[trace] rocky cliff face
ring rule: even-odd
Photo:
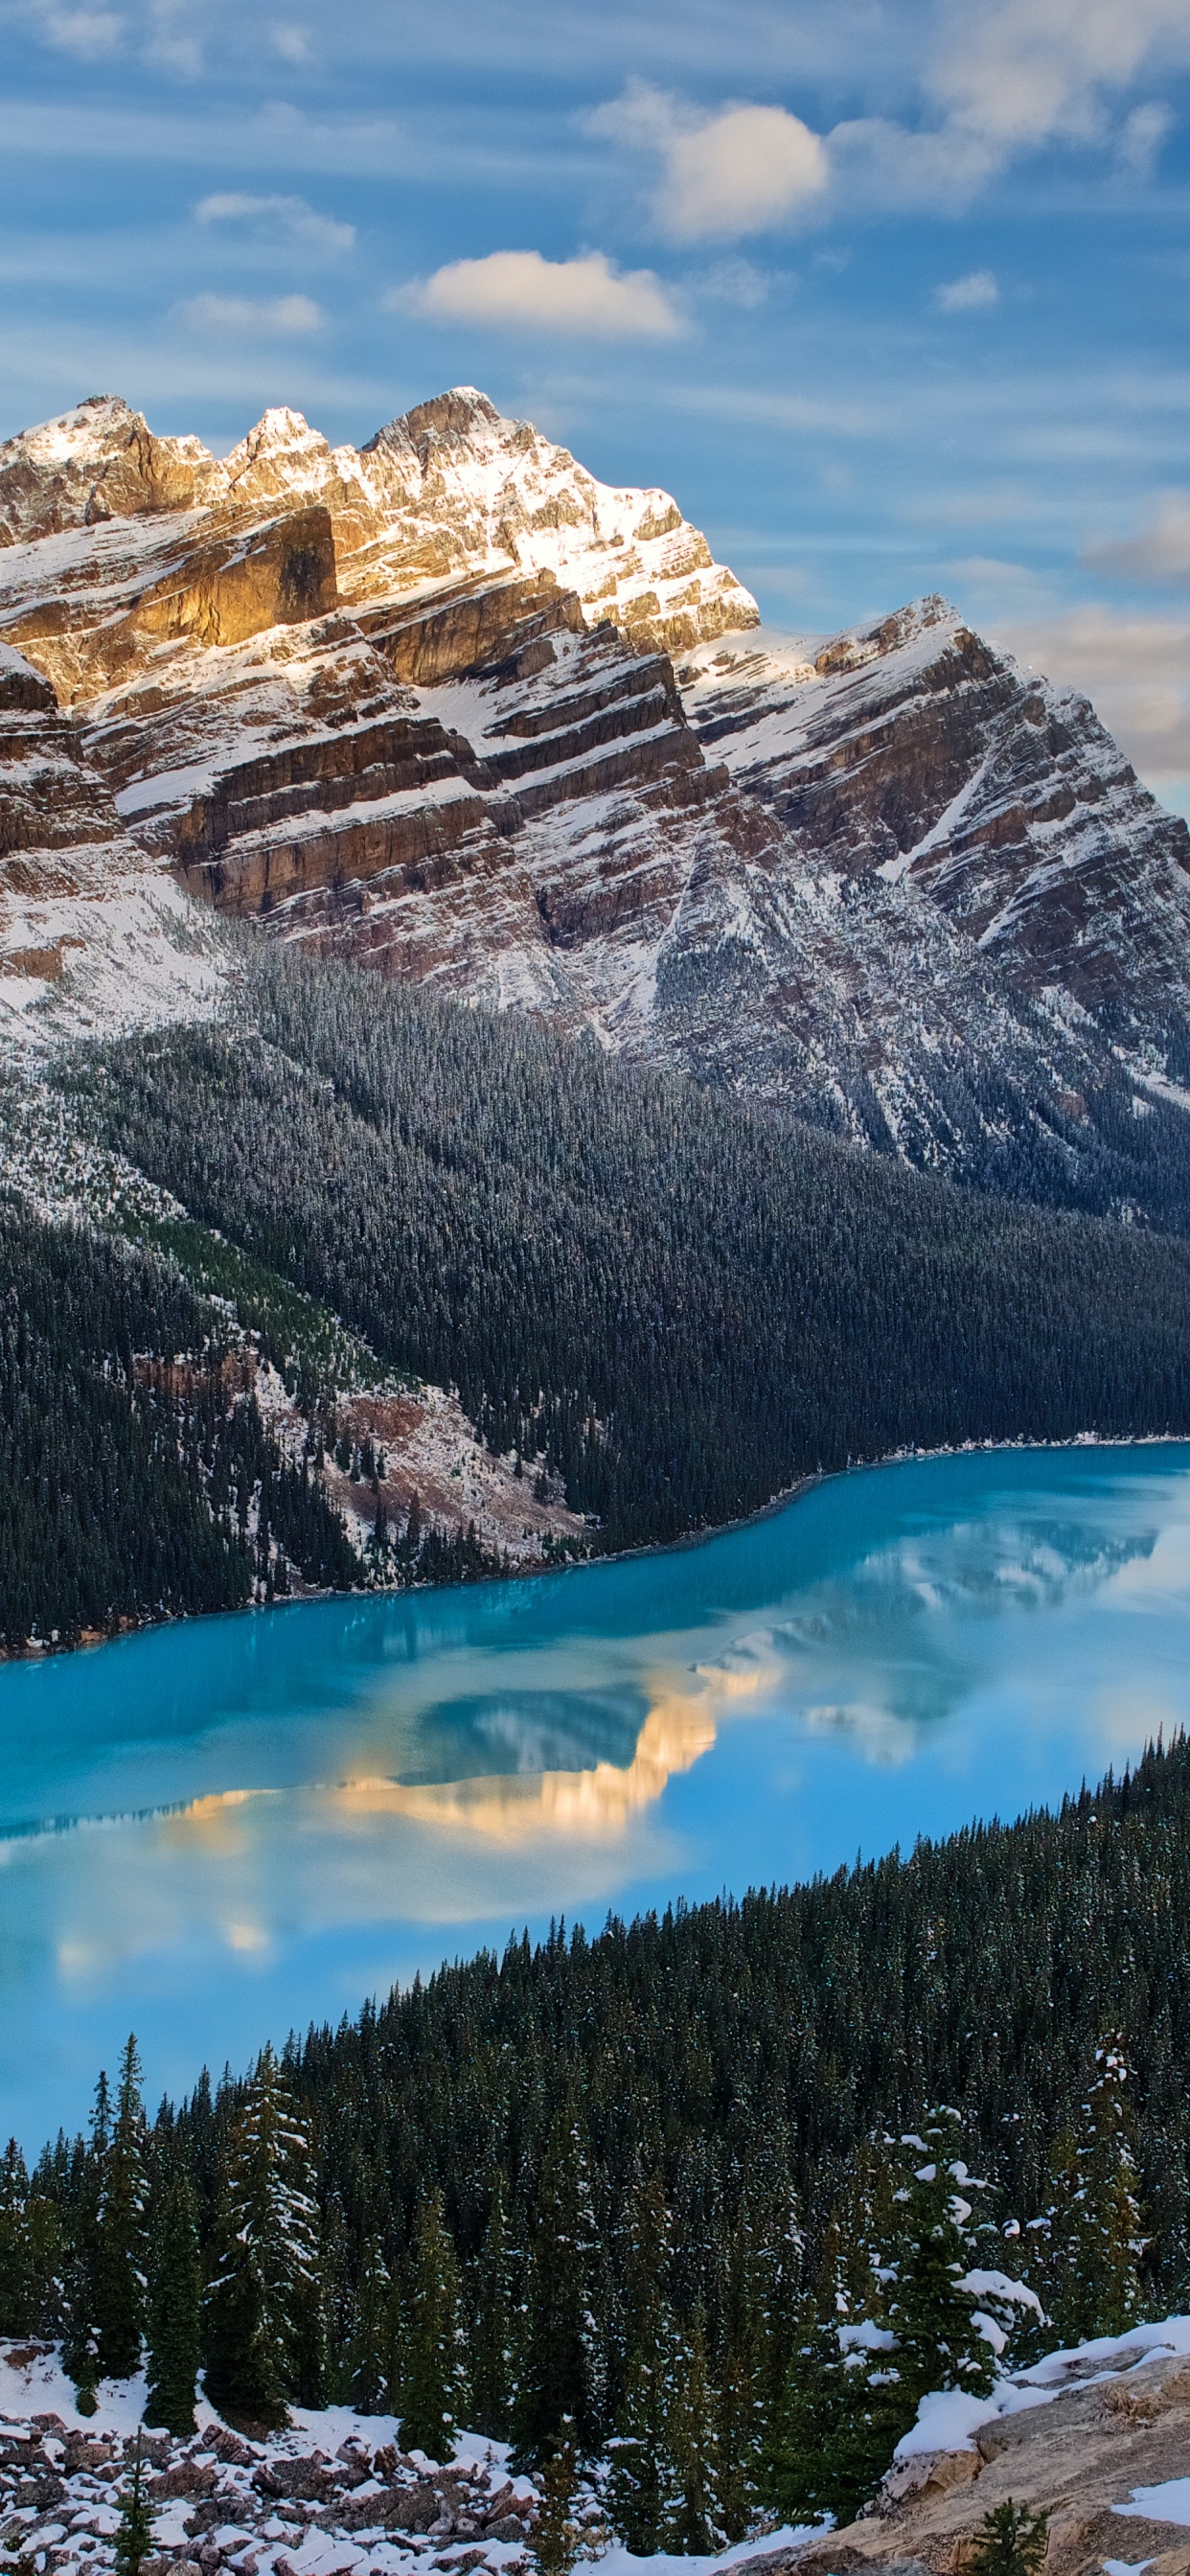
[[[565,452],[463,388],[394,421],[363,449],[332,449],[293,412],[272,412],[222,461],[191,440],[158,440],[123,403],[97,400],[0,451],[0,630],[70,712],[71,758],[141,867],[210,908],[467,996],[593,1027],[604,1043],[765,1095],[857,1139],[987,1179],[1005,1153],[1043,1151],[1076,1166],[1092,1128],[1180,1117],[1176,1074],[1190,1042],[1190,834],[1146,795],[1084,701],[1023,674],[930,598],[865,631],[791,647],[756,633],[756,607],[666,495],[600,486]]]
[[[0,643],[0,1035],[58,1028],[134,1027],[166,1017],[201,1012],[215,992],[222,941],[123,831],[108,786],[86,757],[77,730],[59,712],[52,687],[22,656]],[[86,973],[80,990],[72,970],[85,959]]]
[[[1156,2570],[1158,2576],[1185,2576],[1190,2563],[1190,2365],[1186,2319],[1054,2357],[1001,2388],[960,2448],[910,2448],[925,2438],[925,2427],[914,2433],[882,2485],[875,2510],[845,2529],[736,2562],[750,2576],[960,2576],[971,2560],[985,2514],[1008,2499],[1050,2517],[1044,2576],[1090,2576],[1090,2571]]]

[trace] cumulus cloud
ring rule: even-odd
[[[205,225],[251,221],[289,234],[314,251],[327,255],[340,255],[354,248],[356,227],[321,215],[299,196],[250,194],[241,192],[221,192],[206,196],[194,207],[195,219]]]
[[[927,71],[927,88],[952,122],[1008,151],[1059,136],[1079,140],[1096,139],[1105,129],[1105,97],[1137,80],[1153,61],[1183,62],[1190,58],[1190,28],[1184,0],[981,0],[952,16],[947,34]]]
[[[98,59],[112,52],[119,42],[123,31],[124,20],[113,12],[85,8],[60,10],[51,8],[40,12],[40,26],[45,37],[55,48],[85,61]]]
[[[1000,292],[994,273],[982,268],[940,285],[936,290],[934,300],[939,309],[946,313],[960,313],[989,309],[997,305],[1000,299]]]
[[[1151,175],[1162,147],[1174,123],[1172,111],[1163,102],[1148,102],[1137,107],[1126,117],[1118,142],[1118,157],[1122,166],[1134,177],[1143,180]]]
[[[1160,494],[1152,519],[1132,539],[1089,546],[1085,551],[1086,561],[1123,576],[1147,581],[1178,582],[1190,580],[1190,492],[1175,490]]]
[[[653,208],[665,233],[682,242],[737,238],[775,228],[826,190],[830,169],[823,139],[784,107],[730,102],[712,116],[699,116],[683,101],[640,82],[632,82],[621,97],[596,110],[588,122],[591,131],[658,153],[663,169]]]
[[[445,265],[428,278],[390,291],[384,300],[386,307],[442,324],[469,323],[491,328],[615,338],[674,338],[685,326],[657,277],[649,270],[619,273],[601,252],[589,252],[561,262],[549,261],[536,251],[504,251]]]
[[[279,21],[271,28],[271,40],[274,51],[284,60],[296,66],[304,65],[311,59],[312,49],[309,31],[298,25]]]
[[[311,298],[301,294],[258,300],[202,293],[178,308],[185,319],[198,329],[239,332],[262,332],[270,336],[300,336],[319,330],[325,318],[319,306]]]
[[[1090,603],[1042,621],[999,627],[997,636],[1027,664],[1057,682],[1077,686],[1091,698],[1103,720],[1147,783],[1170,794],[1190,781],[1190,620],[1118,613],[1106,605]]]

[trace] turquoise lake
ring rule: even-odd
[[[558,1915],[597,1927],[607,1915],[799,1877],[1062,1795],[1190,1720],[1190,1445],[981,1454],[901,1464],[831,1480],[760,1523],[669,1553],[509,1585],[299,1605],[162,1629],[70,1657],[0,1668],[0,2127],[35,2148],[52,2129],[84,2119],[96,2071],[136,2029],[151,2101],[311,2020],[335,2020],[393,1982]]]

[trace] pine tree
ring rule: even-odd
[[[624,2303],[624,2349],[615,2433],[609,2446],[608,2509],[613,2526],[629,2552],[644,2557],[659,2550],[667,2507],[667,2441],[673,2400],[674,2331],[667,2296],[669,2222],[661,2176],[654,2174],[637,2183],[630,2202]]]
[[[232,2132],[223,2173],[215,2235],[215,2268],[207,2302],[207,2393],[220,2409],[268,2429],[283,2425],[297,2381],[301,2324],[308,2302],[317,2289],[316,2212],[307,2186],[311,2165],[309,2142],[274,2054],[267,2046],[258,2062],[243,2111]]]
[[[122,2056],[116,2113],[104,2162],[96,2232],[95,2299],[101,2370],[106,2378],[125,2379],[139,2368],[145,2318],[148,2189],[145,2122],[140,2090],[140,2069],[134,2037],[130,2036]]]
[[[119,2522],[115,2536],[114,2554],[117,2576],[140,2576],[141,2563],[153,2550],[152,2513],[146,2492],[142,2444],[138,2433],[131,2478],[121,2495]]]
[[[667,2438],[669,2481],[666,2522],[666,2546],[681,2554],[699,2554],[717,2551],[723,2544],[715,2513],[716,2465],[713,2405],[702,2315],[696,2310],[683,2363],[678,2375]]]
[[[554,2445],[541,2477],[541,2497],[530,2546],[532,2560],[540,2576],[570,2576],[579,2552],[580,2531],[572,2515],[576,2489],[576,2468],[573,2444],[564,2426],[562,2438]]]
[[[193,2432],[196,2381],[201,2357],[201,2275],[193,2188],[185,2170],[177,2166],[168,2173],[159,2196],[152,2233],[147,2308],[148,2347],[146,2419],[180,2437]]]
[[[75,2388],[77,2412],[89,2418],[97,2411],[96,2389],[101,2375],[98,2330],[94,2321],[92,2265],[84,2249],[72,2253],[66,2264],[63,2299],[62,2365]]]
[[[35,2291],[28,2211],[29,2186],[25,2160],[15,2139],[10,2139],[0,2169],[0,2336],[19,2336],[35,2330]]]
[[[955,2388],[986,2395],[995,2374],[995,2349],[978,2322],[977,2294],[966,2283],[978,2245],[971,2223],[974,2208],[966,2193],[982,2193],[987,2187],[968,2175],[964,2161],[953,2152],[960,2142],[957,2118],[937,2113],[922,2136],[906,2136],[898,2144],[907,2161],[904,2177],[893,2196],[897,2214],[893,2242],[888,2251],[887,2322],[895,2337],[897,2373],[910,2423],[920,2399],[928,2390]]]
[[[1077,2124],[1061,2133],[1052,2152],[1044,2222],[1040,2235],[1038,2288],[1060,2337],[1068,2345],[1102,2334],[1124,2333],[1139,2313],[1139,2262],[1146,2243],[1136,2185],[1135,2126],[1128,2090],[1129,2070],[1123,2043],[1115,2036],[1096,2048],[1092,2081],[1080,2108]]]
[[[428,2193],[419,2207],[414,2235],[414,2258],[401,2388],[401,2439],[405,2449],[419,2448],[437,2463],[449,2460],[467,2403],[459,2273],[453,2243],[445,2222],[440,2192]]]
[[[475,2430],[493,2439],[507,2439],[512,2396],[513,2338],[511,2303],[511,2262],[507,2223],[507,2187],[503,2170],[497,2170],[493,2183],[488,2219],[476,2269],[474,2326],[471,2341],[471,2418]]]
[[[355,2294],[350,2332],[346,2348],[344,2371],[347,2402],[360,2414],[378,2414],[397,2410],[398,2335],[399,2300],[378,2243],[372,2238],[365,2246]]]
[[[827,2231],[815,2296],[804,2303],[779,2410],[767,2437],[762,2475],[765,2501],[790,2523],[815,2522],[830,2514],[839,2525],[849,2523],[878,2486],[906,2420],[887,2326],[879,2321],[879,2284],[870,2266],[834,2218]],[[858,2204],[852,2194],[849,2213],[854,2216]]]
[[[547,2141],[535,2203],[535,2224],[529,2264],[526,2328],[513,2421],[515,2465],[528,2468],[547,2456],[566,2419],[572,2424],[575,2444],[584,2456],[594,2452],[600,2429],[597,2414],[589,2272],[594,2236],[583,2150],[573,2107],[566,2103],[558,2113]]]
[[[749,2529],[758,2499],[763,2428],[761,2391],[762,2331],[751,2242],[745,2221],[735,2228],[728,2248],[721,2322],[721,2355],[717,2377],[715,2424],[717,2520],[730,2546],[739,2542]]]
[[[980,2533],[965,2563],[975,2576],[1038,2576],[1046,2555],[1049,2517],[1044,2511],[1033,2513],[1010,2497],[983,2516]]]

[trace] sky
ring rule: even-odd
[[[291,403],[334,440],[365,441],[385,420],[452,383],[470,382],[567,445],[603,480],[664,485],[758,598],[766,623],[795,634],[829,632],[939,589],[993,639],[1090,694],[1151,787],[1190,814],[1190,0],[525,0],[0,0],[0,439],[98,392],[122,392],[159,432],[194,431],[225,452],[270,403]]]

